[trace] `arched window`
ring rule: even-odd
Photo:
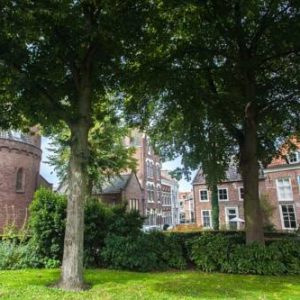
[[[19,192],[23,192],[24,190],[24,176],[25,178],[24,170],[23,168],[19,168],[16,175],[16,191]]]

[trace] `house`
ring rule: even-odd
[[[163,226],[161,191],[161,164],[159,156],[155,154],[149,138],[146,134],[134,128],[124,142],[125,146],[134,147],[135,149],[134,157],[137,162],[137,177],[143,190],[143,195],[144,203],[142,215],[146,217],[145,226],[156,227],[162,228]]]
[[[135,173],[131,172],[132,173],[118,175],[114,176],[105,182],[102,186],[101,190],[94,190],[93,195],[99,198],[102,202],[113,205],[119,204],[127,202],[129,210],[138,210],[142,214],[145,205],[143,195],[143,190]]]
[[[259,178],[259,191],[264,218],[265,225],[273,225],[276,230],[296,230],[300,221],[300,151],[289,151],[283,147],[280,156],[274,159],[266,168],[262,169]],[[244,222],[243,183],[236,165],[232,164],[226,172],[226,179],[218,184],[219,214],[220,228],[235,229],[244,229]],[[193,186],[196,221],[197,225],[207,229],[212,228],[211,207],[211,193],[208,189],[203,175],[201,169],[199,169],[193,181]]]

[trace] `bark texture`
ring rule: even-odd
[[[246,114],[245,118],[244,137],[240,144],[240,166],[244,187],[244,203],[246,239],[247,244],[256,242],[264,244],[263,223],[259,197],[259,166],[257,152],[258,139],[257,138],[257,128],[254,104],[248,103],[245,113]]]
[[[213,229],[215,230],[219,230],[219,207],[218,194],[218,190],[217,185],[214,185],[212,188],[212,221]]]
[[[70,124],[71,134],[71,150],[69,182],[69,193],[67,209],[67,217],[64,244],[64,248],[61,279],[58,286],[66,290],[81,290],[85,288],[83,277],[83,252],[84,230],[84,206],[88,196],[88,176],[87,169],[89,157],[88,134],[90,127],[90,87],[83,87],[83,92],[78,102],[78,117],[73,124]]]

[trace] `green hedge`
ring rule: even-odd
[[[35,267],[48,268],[59,267],[62,261],[67,201],[66,197],[58,194],[46,189],[42,188],[35,193],[34,199],[30,207],[29,231],[26,236],[15,233],[4,236],[0,242],[0,269],[11,269]],[[125,205],[119,206],[109,207],[94,199],[90,199],[85,207],[84,249],[84,260],[85,266],[92,267],[99,267],[103,266],[103,261],[101,257],[101,251],[104,246],[104,240],[108,235],[113,234],[133,237],[140,233],[144,220],[136,211],[127,212]]]
[[[187,265],[187,260],[184,254],[183,247],[174,236],[167,236],[160,232],[145,233],[141,232],[139,234],[133,237],[132,235],[125,236],[109,235],[105,241],[105,245],[101,252],[101,255],[106,266],[110,268],[119,269],[124,269],[138,271],[144,271],[163,270],[171,268],[176,269],[184,269]]]
[[[255,244],[245,245],[245,232],[234,232],[230,231],[218,232],[208,232],[176,233],[162,232],[142,233],[141,228],[144,220],[136,211],[128,212],[125,206],[108,207],[92,199],[85,206],[85,224],[84,257],[85,266],[92,267],[103,267],[141,271],[147,271],[171,269],[182,269],[196,267],[203,271],[211,272],[215,271],[220,272],[246,274],[300,274],[300,241],[296,240],[296,234],[285,234],[271,233],[267,246]],[[36,193],[30,209],[29,233],[26,238],[23,234],[19,241],[15,233],[7,237],[0,242],[0,269],[37,268],[35,267],[51,268],[60,266],[62,257],[66,211],[66,198],[45,189],[41,189]]]
[[[200,270],[209,272],[216,271],[228,273],[245,274],[258,274],[267,275],[290,274],[300,274],[300,241],[293,239],[282,239],[277,241],[271,242],[265,246],[254,243],[248,246],[234,237],[227,236],[222,234],[212,235],[214,234],[205,234],[200,237],[194,239],[191,243],[191,259]]]

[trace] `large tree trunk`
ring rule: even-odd
[[[218,193],[218,189],[216,184],[214,184],[212,188],[211,194],[212,196],[212,221],[213,229],[215,230],[219,230],[219,208]]]
[[[85,88],[78,102],[78,118],[75,123],[70,125],[71,133],[71,150],[69,182],[69,193],[67,209],[67,216],[65,234],[63,259],[61,279],[58,286],[66,290],[80,290],[84,288],[83,273],[83,252],[84,230],[84,206],[89,194],[88,187],[88,175],[87,170],[89,155],[88,138],[88,134],[90,127],[90,88]]]
[[[247,244],[256,242],[264,244],[263,223],[259,197],[259,166],[257,154],[257,148],[258,144],[257,135],[257,128],[255,114],[255,109],[251,103],[248,103],[246,110],[245,124],[244,131],[244,137],[240,143],[240,166],[244,187],[244,203],[246,239]]]

